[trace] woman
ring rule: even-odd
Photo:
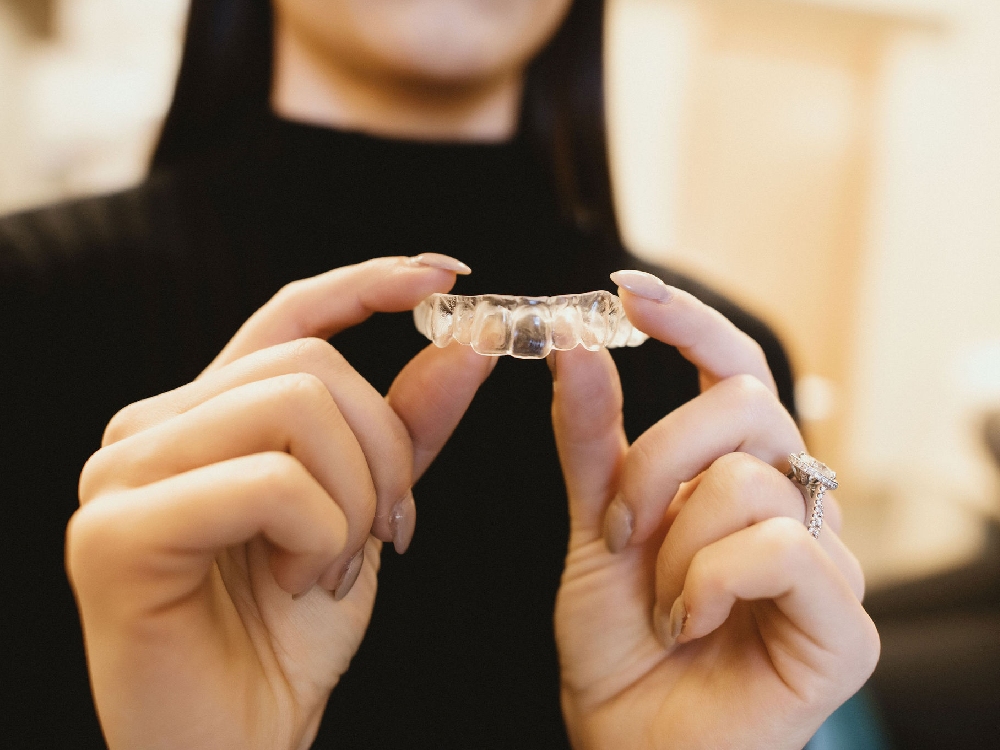
[[[808,536],[801,490],[781,473],[803,442],[789,414],[788,366],[767,329],[724,300],[672,274],[673,287],[637,271],[616,275],[629,316],[658,341],[615,355],[572,350],[541,364],[482,358],[463,347],[424,348],[406,315],[368,316],[408,310],[430,292],[456,290],[526,294],[581,292],[606,284],[609,272],[635,265],[617,241],[599,118],[599,79],[585,65],[600,60],[601,2],[558,0],[360,2],[273,0],[274,23],[263,0],[195,2],[177,94],[148,182],[129,193],[7,220],[0,229],[6,298],[15,302],[6,349],[22,353],[14,370],[14,529],[68,516],[64,506],[40,512],[28,499],[65,496],[65,485],[49,465],[82,462],[101,421],[121,407],[80,477],[80,506],[66,534],[66,561],[79,606],[96,706],[110,747],[498,746],[661,747],[801,747],[830,712],[864,682],[877,659],[878,636],[859,602],[864,585],[857,563],[838,539],[835,506],[818,540]],[[684,286],[739,323],[748,335],[677,287]],[[24,595],[29,627],[44,619]]]

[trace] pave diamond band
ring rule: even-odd
[[[823,501],[826,490],[835,490],[838,486],[835,472],[826,465],[804,452],[788,455],[790,466],[787,476],[805,489],[812,502],[810,517],[807,526],[809,532],[814,538],[818,538],[823,522],[824,514]]]

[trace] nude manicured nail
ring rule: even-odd
[[[346,567],[340,582],[337,586],[334,592],[334,600],[339,601],[346,597],[356,582],[362,569],[364,561],[364,547],[353,556]]]
[[[455,258],[442,254],[430,252],[431,253],[423,253],[413,257],[409,258],[409,262],[414,265],[421,265],[454,272],[461,275],[467,275],[471,273],[471,269],[469,266]]]
[[[625,504],[622,498],[619,494],[607,509],[604,520],[603,535],[608,549],[613,553],[618,553],[628,545],[634,530],[634,516],[632,512]]]
[[[416,510],[413,494],[409,492],[404,498],[397,503],[390,513],[389,522],[394,548],[398,554],[403,554],[408,549],[415,530]]]
[[[610,277],[613,282],[635,295],[655,302],[664,303],[670,300],[673,295],[672,289],[656,276],[642,271],[634,270],[621,270],[611,274]]]
[[[682,596],[678,596],[674,602],[669,613],[664,613],[659,603],[655,604],[653,615],[653,625],[657,637],[665,648],[669,650],[675,645],[688,619],[688,614]]]

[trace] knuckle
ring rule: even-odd
[[[336,371],[342,368],[346,362],[342,355],[327,341],[317,337],[306,337],[295,341],[291,346],[290,359],[295,363],[298,370],[313,372],[323,372]]]
[[[733,397],[738,401],[743,408],[748,410],[753,414],[765,409],[772,408],[776,400],[770,389],[758,378],[749,374],[739,374],[730,377],[725,381],[728,389],[733,393]]]
[[[77,510],[70,519],[66,529],[64,543],[64,558],[66,571],[72,586],[76,588],[81,575],[81,550],[86,549],[88,541],[88,529],[81,509]]]
[[[135,431],[135,426],[139,417],[140,407],[140,402],[129,404],[115,414],[109,422],[104,431],[102,438],[102,447],[113,444],[132,435]]]
[[[246,468],[244,475],[249,483],[258,486],[264,490],[264,495],[285,495],[295,492],[301,483],[303,468],[296,458],[287,453],[279,451],[271,451],[257,454]]]
[[[90,456],[83,467],[78,484],[78,495],[81,506],[96,497],[104,473],[103,469],[104,457],[107,452],[104,448]]]
[[[766,483],[770,482],[773,469],[751,455],[743,452],[732,452],[719,457],[711,465],[708,476],[715,482],[722,485],[726,490],[742,495],[746,494]]]
[[[121,568],[116,561],[128,541],[128,537],[110,514],[103,512],[98,502],[78,509],[73,515],[67,526],[65,536],[64,557],[67,576],[75,589],[106,577],[107,571],[117,571]]]
[[[715,503],[722,506],[719,511],[739,518],[746,526],[786,512],[788,503],[781,490],[790,489],[795,492],[794,488],[776,487],[776,478],[781,478],[773,468],[755,457],[746,453],[734,452],[720,457],[713,463],[706,475],[706,487]],[[803,506],[800,500],[795,507]]]
[[[769,519],[761,524],[767,554],[784,568],[792,570],[800,568],[813,560],[819,547],[803,524],[791,518],[782,516]]]
[[[332,404],[332,397],[322,380],[312,373],[306,372],[297,372],[282,377],[280,381],[281,389],[280,398],[293,408],[304,409],[311,412],[321,404]]]
[[[768,366],[766,354],[761,344],[754,338],[748,335],[749,343],[749,348],[753,356],[766,367]]]
[[[863,643],[860,649],[861,660],[861,683],[867,680],[874,671],[880,658],[881,650],[881,643],[880,636],[873,620],[866,614],[864,621]]]
[[[300,294],[303,287],[303,280],[299,279],[291,282],[287,283],[278,290],[271,299],[271,303],[279,307],[286,305],[293,299]]]

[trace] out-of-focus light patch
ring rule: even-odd
[[[37,183],[42,190],[39,203],[68,196],[118,190],[141,179],[161,121],[169,104],[179,60],[187,1],[180,0],[58,0],[56,16],[56,33],[50,41],[29,46],[22,55],[20,76],[25,82],[19,103],[22,116],[22,148],[34,174],[22,178],[26,184]]]
[[[609,150],[616,203],[625,240],[630,249],[646,257],[662,260],[676,244],[680,153],[690,71],[698,32],[697,15],[691,4],[653,0],[609,0],[607,7],[606,49]]]
[[[838,402],[836,384],[828,378],[815,374],[809,374],[796,379],[794,392],[797,410],[800,417],[805,421],[813,422],[826,420],[834,414]]]
[[[983,341],[972,344],[960,350],[953,362],[952,380],[963,400],[972,403],[992,403],[1000,405],[1000,339],[988,341]]]
[[[811,79],[807,85],[799,88],[797,96],[786,104],[784,120],[787,124],[790,135],[794,134],[816,145],[822,145],[828,153],[841,153],[850,145],[859,115],[856,106],[859,99],[856,80],[846,71],[824,66],[807,66],[799,64],[801,77],[808,75]]]

